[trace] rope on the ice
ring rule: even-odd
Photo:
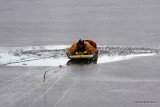
[[[33,77],[34,76],[42,73],[44,73],[44,76],[43,76],[44,78],[43,78],[43,82],[45,82],[46,79],[46,75],[48,71],[53,71],[54,70],[54,71],[57,70],[59,67],[55,67],[56,68],[48,69],[49,70],[41,71],[42,72],[35,73],[27,76],[20,76],[10,80],[2,81],[2,82],[0,82],[0,85],[5,85],[6,84],[8,84],[18,80],[20,80],[27,77]],[[73,62],[77,60],[74,60]],[[48,56],[47,58],[49,58]],[[65,65],[62,65],[65,66]],[[51,56],[50,56],[51,57]],[[45,73],[44,72],[45,72]]]
[[[28,77],[32,77],[38,74],[44,73],[43,72],[45,71],[41,71],[41,72],[36,73],[26,76],[21,76],[14,78],[14,79],[1,82],[0,81],[0,85],[4,85],[18,80]],[[49,69],[44,72],[48,71],[59,69],[57,67],[55,68]]]
[[[0,82],[0,85],[4,85],[18,80],[28,77],[33,77],[34,76],[45,72],[45,75],[46,75],[47,72],[50,71],[58,69],[57,67],[55,68],[54,68],[43,71],[36,73],[26,76],[20,76],[10,80]],[[44,59],[55,57],[55,55],[53,56],[43,57],[41,58],[33,59],[20,61],[7,63],[5,64],[0,64],[3,65],[7,65],[11,64],[24,62],[31,61],[35,60]],[[44,77],[45,77],[45,76],[44,76]]]
[[[58,69],[57,67],[55,68],[50,69],[29,75],[28,76],[20,76],[10,80],[7,80],[7,81],[2,81],[2,82],[0,82],[0,85],[5,85],[6,84],[8,84],[18,80],[20,80],[27,77],[32,77],[36,75],[41,74],[41,73],[44,73],[44,76],[43,76],[44,78],[43,78],[43,82],[45,82],[46,79],[46,75],[48,71],[53,71],[54,70],[54,71]],[[65,66],[65,65],[62,65]],[[45,72],[45,73],[44,73]]]
[[[0,64],[1,66],[4,65],[8,65],[17,63],[26,62],[32,61],[36,60],[45,59],[51,58],[57,56],[55,55],[53,56],[43,57],[39,58],[31,59],[19,61],[9,62],[4,64]]]
[[[50,71],[52,70],[49,70],[45,71],[43,78],[43,82],[47,81],[46,80],[46,75],[48,71]],[[71,62],[74,62],[78,60],[78,59],[74,60]],[[61,65],[64,66],[66,65]]]
[[[7,80],[7,81],[0,82],[0,85],[5,85],[5,84],[11,83],[11,82],[17,81],[17,80],[23,79],[23,78],[26,78],[26,77],[32,77],[38,74],[44,73],[44,76],[43,76],[43,82],[45,82],[46,79],[46,74],[47,74],[47,72],[52,71],[58,69],[59,67],[58,68],[56,67],[56,68],[48,69],[49,70],[41,71],[42,72],[35,73],[27,76],[20,76],[13,79],[12,80]],[[3,65],[8,65],[8,64],[19,63],[22,62],[22,61],[19,61],[19,62],[12,62],[12,63],[3,64]],[[39,59],[50,58],[55,56],[43,57],[43,58],[39,58]],[[26,63],[28,61],[38,60],[38,59],[32,59],[32,60],[25,60]],[[74,62],[77,61],[79,59],[71,61]],[[65,65],[63,65],[64,67]],[[24,61],[23,61],[24,62]],[[45,73],[44,72],[45,72]]]
[[[48,70],[46,70],[43,77],[43,82],[45,82],[46,78],[46,73],[49,71],[54,70],[52,69]]]

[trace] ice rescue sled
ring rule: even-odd
[[[71,54],[70,59],[67,63],[67,65],[85,65],[96,64],[97,63],[98,55],[95,55],[97,56],[93,58],[93,55],[72,55]]]
[[[68,58],[73,59],[92,59],[93,57],[93,55],[72,55]]]

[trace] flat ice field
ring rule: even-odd
[[[0,0],[0,107],[160,107],[160,54],[160,1],[156,0]],[[91,39],[98,43],[99,57],[96,65],[92,63],[82,64],[68,63],[69,59],[65,55],[66,50],[70,47],[72,43],[81,39]],[[59,65],[63,65],[60,69]],[[45,75],[45,82],[44,79],[44,73]]]
[[[159,49],[146,48],[142,47],[141,48],[121,47],[98,46],[99,52],[99,56],[97,64],[90,63],[84,64],[68,64],[69,59],[66,57],[65,53],[69,46],[65,45],[55,45],[51,46],[43,46],[25,47],[21,47],[1,48],[0,57],[0,76],[1,74],[0,82],[0,102],[1,106],[8,107],[42,107],[46,106],[49,107],[58,106],[62,107],[83,106],[95,106],[95,107],[99,106],[103,107],[108,106],[122,106],[120,107],[129,106],[158,106],[160,102],[159,99],[160,80],[159,77],[159,66],[160,61],[158,60],[160,51]],[[59,65],[63,65],[60,69]],[[44,74],[45,76],[45,82],[44,79]]]

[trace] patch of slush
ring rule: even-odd
[[[0,54],[0,63],[1,65],[16,66],[51,66],[66,65],[66,64],[69,60],[65,54],[66,50],[71,46],[67,45],[50,45],[48,46],[40,46],[24,47],[4,48],[0,48],[1,49]],[[132,48],[128,47],[124,48],[120,47],[99,46],[98,45],[99,55],[98,60],[98,64],[103,63],[119,61],[130,59],[135,57],[144,56],[150,56],[159,53],[159,50],[157,49],[143,48],[144,47],[138,48]]]

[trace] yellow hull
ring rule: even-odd
[[[93,58],[93,55],[72,55],[71,54],[70,59],[86,59],[89,58],[87,59]]]

